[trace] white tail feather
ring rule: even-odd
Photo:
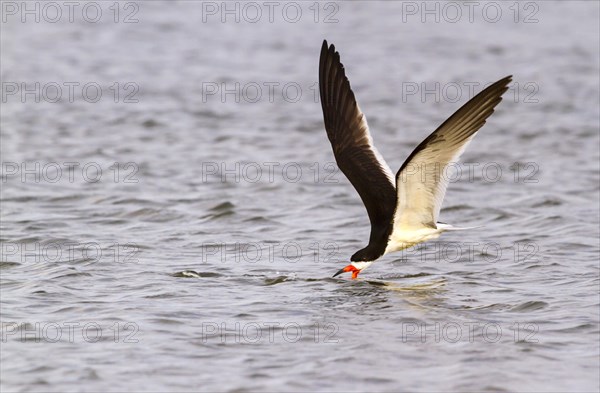
[[[481,228],[484,226],[482,225],[478,226],[466,227],[455,227],[449,224],[441,223],[437,223],[437,228],[442,231],[457,231],[475,229]]]

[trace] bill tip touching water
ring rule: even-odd
[[[439,214],[449,180],[441,175],[447,166],[457,161],[467,146],[501,100],[513,76],[507,76],[492,84],[467,102],[418,145],[401,166],[395,176],[373,143],[365,115],[361,111],[334,45],[324,40],[321,50],[319,65],[319,88],[325,128],[338,166],[359,194],[367,211],[371,226],[369,244],[352,255],[350,264],[337,271],[333,277],[349,272],[354,279],[380,257],[439,237],[443,232],[470,229],[452,226],[438,221]],[[423,176],[426,170],[429,176]]]

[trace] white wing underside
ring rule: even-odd
[[[393,220],[393,229],[390,242],[395,244],[395,248],[402,247],[404,243],[415,243],[437,237],[442,232],[452,227],[448,225],[438,225],[438,218],[449,181],[447,167],[458,160],[479,129],[484,125],[486,120],[493,112],[495,107],[501,100],[501,96],[507,89],[507,85],[511,79],[510,75],[494,83],[469,101],[450,117],[418,146],[405,163],[396,177],[397,202]]]
[[[456,163],[474,136],[458,143],[446,145],[447,141],[441,142],[439,148],[429,147],[417,153],[400,173],[397,180],[397,206],[394,218],[394,232],[411,232],[428,228],[433,229],[437,228],[437,222],[448,184],[447,168],[451,163]]]
[[[391,169],[383,157],[375,146],[367,123],[366,116],[362,112],[357,103],[357,108],[358,112],[362,114],[362,118],[360,123],[360,127],[364,129],[364,133],[367,139],[368,146],[374,154],[381,168],[392,185],[395,189],[395,178]]]

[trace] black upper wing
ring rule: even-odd
[[[371,225],[371,242],[375,241],[387,231],[392,219],[396,203],[395,179],[393,173],[374,147],[365,116],[361,111],[357,103],[338,53],[333,45],[328,46],[325,40],[321,50],[319,72],[319,80],[320,94],[325,126],[338,166],[358,192],[367,210]]]

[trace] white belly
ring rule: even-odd
[[[394,231],[391,236],[385,251],[385,254],[402,250],[411,247],[415,245],[429,240],[438,238],[443,231],[443,230],[431,228],[421,228],[417,230],[406,230],[408,231],[398,230]]]

